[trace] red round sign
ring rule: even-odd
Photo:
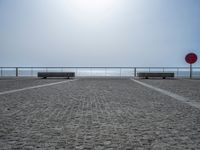
[[[190,64],[192,64],[196,62],[197,60],[197,55],[194,53],[190,53],[186,55],[185,58],[186,62]]]

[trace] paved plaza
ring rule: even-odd
[[[16,150],[20,149],[25,150],[55,150],[53,149],[68,150],[175,150],[196,150],[200,149],[200,109],[189,104],[193,104],[200,105],[200,80],[179,79],[167,80],[150,79],[148,80],[134,79],[138,81],[176,94],[187,99],[190,103],[186,103],[164,94],[151,88],[146,87],[128,78],[95,78],[61,79],[16,78],[0,78],[0,150]]]

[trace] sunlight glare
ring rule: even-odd
[[[71,6],[74,12],[84,15],[96,16],[97,17],[101,15],[105,15],[104,14],[109,12],[109,13],[113,11],[114,8],[116,8],[116,4],[118,4],[118,0],[71,0],[70,3]]]

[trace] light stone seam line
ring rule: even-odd
[[[34,86],[24,88],[13,90],[6,91],[2,92],[0,92],[0,95],[10,94],[13,93],[27,90],[39,88],[50,86],[64,83],[69,82],[75,81],[79,79],[73,79],[75,80],[70,80],[58,82],[51,83],[45,84]]]
[[[191,102],[189,99],[174,93],[161,89],[145,83],[139,81],[134,79],[130,79],[133,81],[139,84],[154,90],[168,96],[173,98],[181,102],[189,105],[198,109],[200,109],[200,104],[195,102]]]

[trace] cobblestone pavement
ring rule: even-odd
[[[149,79],[147,80],[139,80],[141,81],[154,86],[171,92],[181,95],[188,98],[192,101],[200,103],[200,79],[177,79],[169,80],[171,79],[159,80],[153,79]]]
[[[38,78],[30,77],[16,78],[14,77],[10,78],[12,77],[6,78],[4,77],[0,77],[0,92],[4,91],[17,89],[24,88],[26,87],[39,85],[49,83],[58,82],[63,80],[63,78],[53,78],[46,80],[45,80]]]
[[[200,149],[200,110],[179,102],[169,97],[152,90],[144,87],[128,79],[112,79],[81,79],[71,82],[64,83],[52,86],[23,91],[10,94],[0,95],[0,149],[4,150],[11,149],[17,150],[18,149],[30,150],[34,149],[43,150],[59,149],[76,150],[136,150],[151,149],[155,150],[170,149],[168,150],[177,149],[183,150],[186,149]],[[45,82],[52,82],[47,79]]]

